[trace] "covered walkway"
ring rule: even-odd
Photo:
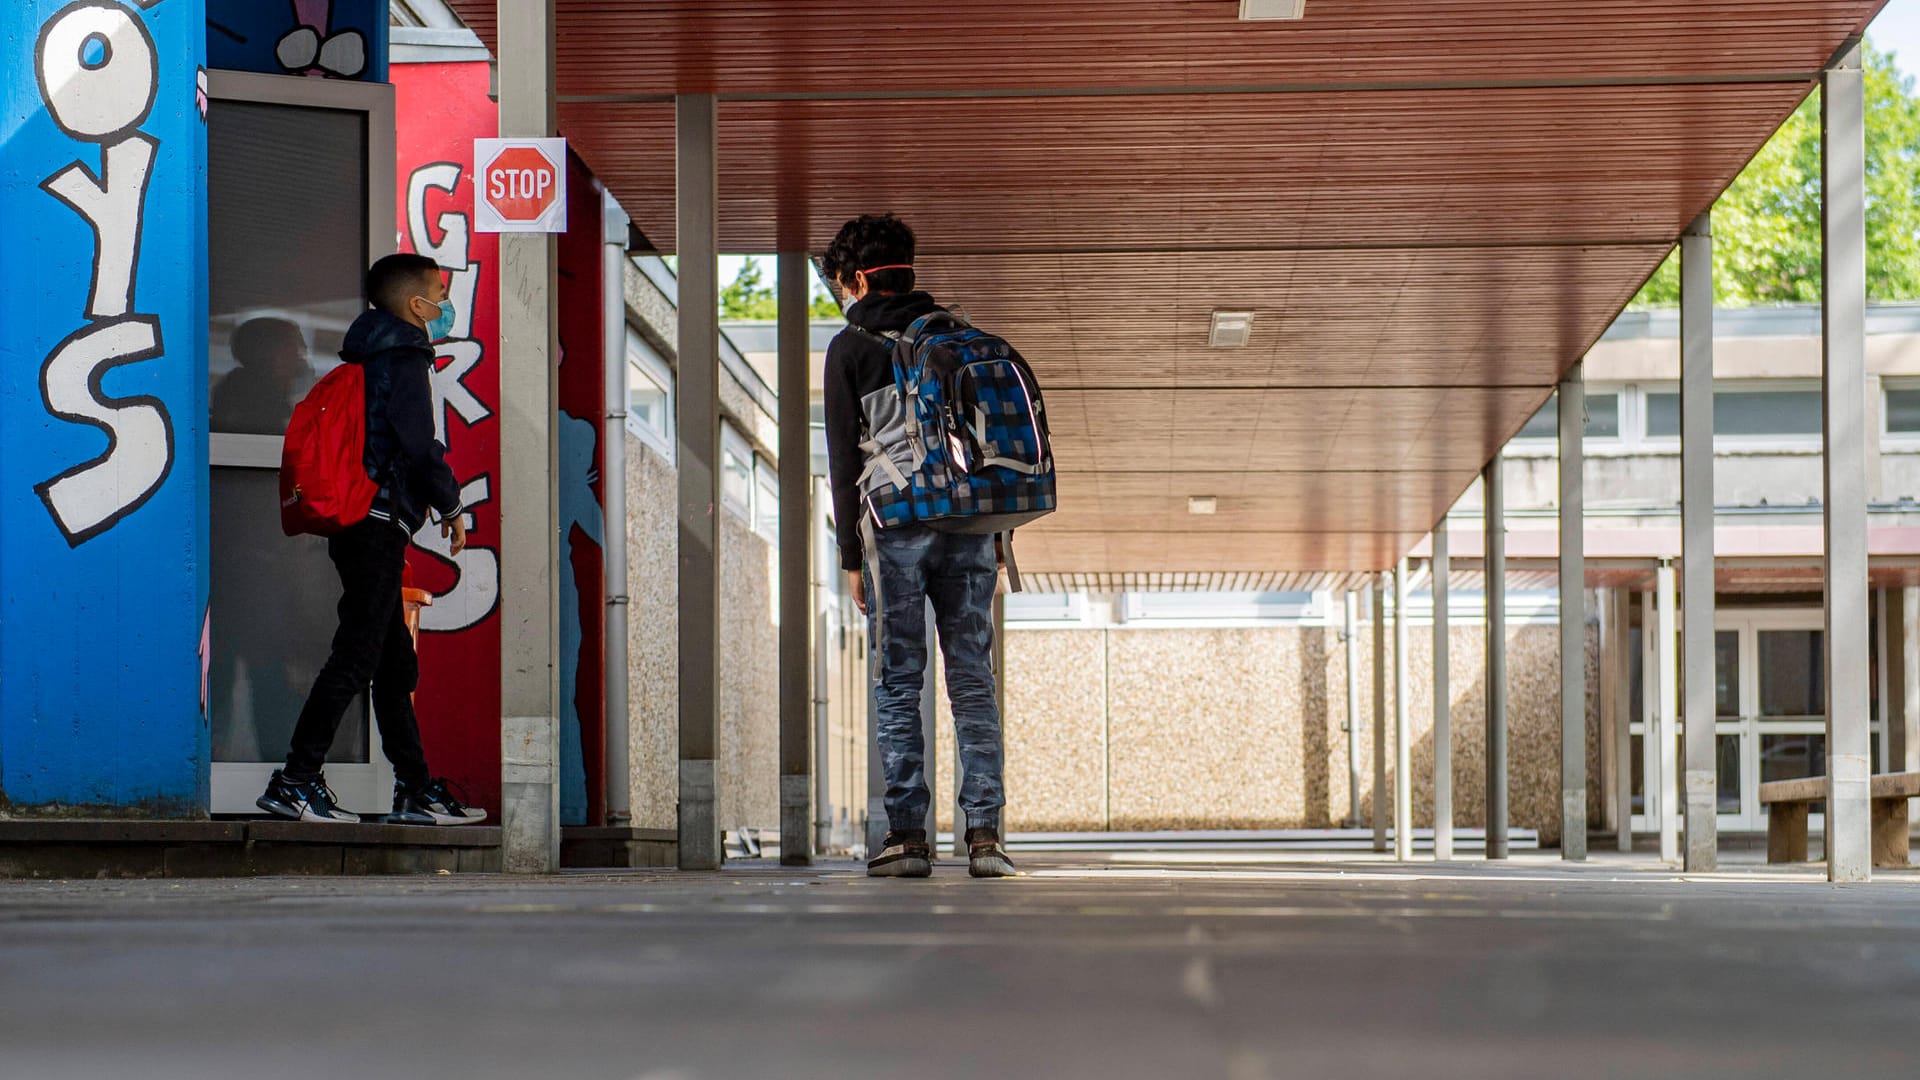
[[[300,1080],[352,1075],[670,1080],[1040,1077],[1261,1080],[1303,1076],[1472,1078],[1607,1077],[1910,1077],[1920,935],[1920,878],[1908,871],[1862,886],[1826,886],[1817,870],[1733,866],[1710,878],[1684,878],[1642,856],[1606,855],[1572,868],[1550,855],[1517,855],[1509,864],[1400,868],[1363,855],[1287,861],[1210,852],[1207,865],[1159,862],[1155,856],[1029,858],[1029,878],[981,884],[950,863],[925,882],[872,881],[847,864],[686,875],[669,871],[528,878],[278,879],[252,881],[0,883],[0,1073],[44,1080],[132,1075],[161,1080],[263,1073]]]

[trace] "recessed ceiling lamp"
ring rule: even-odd
[[[1245,346],[1249,343],[1253,313],[1249,311],[1216,311],[1212,312],[1209,336],[1209,345],[1216,348],[1236,348]]]
[[[1301,20],[1304,15],[1305,0],[1241,0],[1239,18],[1243,21],[1284,20]]]
[[[1188,510],[1191,515],[1208,516],[1217,513],[1217,498],[1213,496],[1191,496],[1188,500]]]

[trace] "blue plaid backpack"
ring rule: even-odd
[[[1030,366],[1005,340],[973,327],[964,317],[939,308],[916,320],[903,332],[880,335],[891,347],[899,414],[893,415],[892,400],[868,411],[869,437],[862,445],[867,464],[860,480],[870,524],[882,529],[912,522],[955,533],[1001,534],[1014,588],[1018,588],[1017,571],[1011,557],[1010,531],[1056,509],[1055,472],[1043,399]]]

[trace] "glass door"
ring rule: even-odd
[[[278,517],[278,473],[283,437],[293,405],[334,365],[347,327],[363,308],[360,281],[371,256],[391,250],[394,235],[392,90],[384,85],[211,71],[208,116],[210,327],[209,344],[211,520],[209,708],[213,742],[212,811],[251,814],[272,769],[282,763],[298,713],[329,649],[340,585],[321,538],[283,536]],[[346,809],[385,811],[392,781],[364,695],[342,720],[326,773]]]

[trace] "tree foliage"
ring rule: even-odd
[[[1815,90],[1764,146],[1713,207],[1715,302],[1723,306],[1818,302],[1821,289],[1821,135],[1819,90]],[[1868,47],[1864,51],[1866,95],[1867,285],[1869,299],[1878,301],[1920,299],[1920,102],[1914,98],[1914,80],[1901,72],[1893,55]],[[1678,252],[1671,254],[1632,302],[1634,307],[1674,306],[1679,302]]]
[[[777,295],[773,286],[767,283],[758,258],[748,256],[733,281],[722,287],[720,295],[720,318],[732,320],[772,320],[777,318]],[[838,307],[830,296],[815,282],[810,281],[810,319],[836,319],[840,314]]]

